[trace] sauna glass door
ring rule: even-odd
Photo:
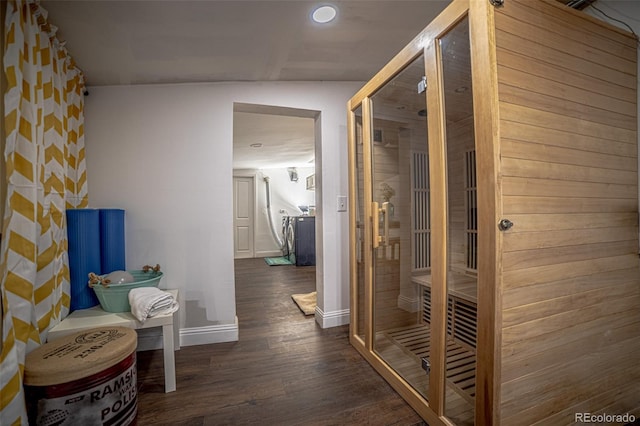
[[[372,278],[373,318],[373,350],[389,367],[426,399],[428,395],[429,336],[430,332],[429,306],[423,306],[422,293],[424,287],[419,278],[429,269],[429,207],[427,145],[427,117],[426,96],[423,89],[425,68],[424,57],[420,55],[371,96],[371,176],[373,235]]]
[[[465,17],[449,31],[438,39],[437,46],[439,50],[444,125],[444,167],[438,168],[444,175],[446,202],[440,207],[445,208],[446,228],[445,245],[439,248],[438,257],[444,258],[446,286],[447,325],[446,330],[446,373],[445,415],[457,425],[472,425],[474,421],[476,364],[477,318],[478,230],[476,159],[468,17]]]

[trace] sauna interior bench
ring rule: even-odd
[[[457,273],[449,272],[447,283],[449,295],[477,304],[477,278]],[[411,278],[412,282],[431,289],[432,280],[431,282],[431,274],[423,274],[421,275],[416,275]]]
[[[144,329],[156,327],[161,327],[163,344],[165,387],[165,393],[176,391],[175,364],[175,350],[179,349],[178,312],[171,314],[161,315],[146,319],[144,323],[139,322],[130,312],[114,313],[106,312],[99,305],[91,308],[78,310],[73,312],[50,330],[48,334],[48,342],[86,329],[109,326],[120,326],[135,329]],[[178,303],[179,291],[176,289],[164,291],[171,293]]]

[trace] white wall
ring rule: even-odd
[[[316,147],[316,163],[324,166],[316,184],[322,185],[323,199],[316,211],[322,238],[319,293],[317,320],[325,327],[348,322],[349,294],[348,251],[348,214],[336,212],[336,196],[348,194],[346,111],[346,101],[361,87],[363,83],[288,83],[234,83],[93,87],[86,99],[85,132],[90,206],[95,207],[118,207],[126,210],[126,234],[127,268],[134,268],[150,263],[160,263],[165,273],[162,286],[180,289],[184,302],[181,312],[181,329],[203,326],[199,318],[206,317],[207,325],[228,329],[236,323],[232,227],[232,138],[234,102],[278,106],[320,111],[321,146]]]

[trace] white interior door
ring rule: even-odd
[[[233,177],[234,199],[234,258],[252,258],[255,256],[254,249],[254,177]]]

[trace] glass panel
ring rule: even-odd
[[[468,17],[465,18],[440,40],[446,125],[447,223],[448,248],[447,259],[447,293],[448,297],[447,322],[447,363],[446,367],[447,389],[445,397],[445,415],[458,425],[472,425],[474,421],[475,371],[476,358],[475,354],[477,321],[476,314],[477,290],[477,228],[475,148]]]
[[[426,283],[430,265],[429,244],[429,193],[427,145],[426,95],[417,91],[425,73],[424,60],[422,55],[380,89],[372,98],[373,121],[372,162],[372,181],[373,201],[379,203],[379,234],[382,238],[379,247],[374,250],[373,268],[374,328],[374,350],[386,363],[427,399],[428,375],[424,368],[428,365],[430,307]]]
[[[355,185],[355,193],[357,194],[356,207],[356,226],[355,233],[356,247],[357,301],[357,321],[355,334],[364,341],[365,337],[365,275],[364,242],[365,244],[364,227],[365,222],[364,213],[364,167],[363,144],[363,131],[362,108],[360,105],[354,112],[354,121],[355,159],[356,178]]]

